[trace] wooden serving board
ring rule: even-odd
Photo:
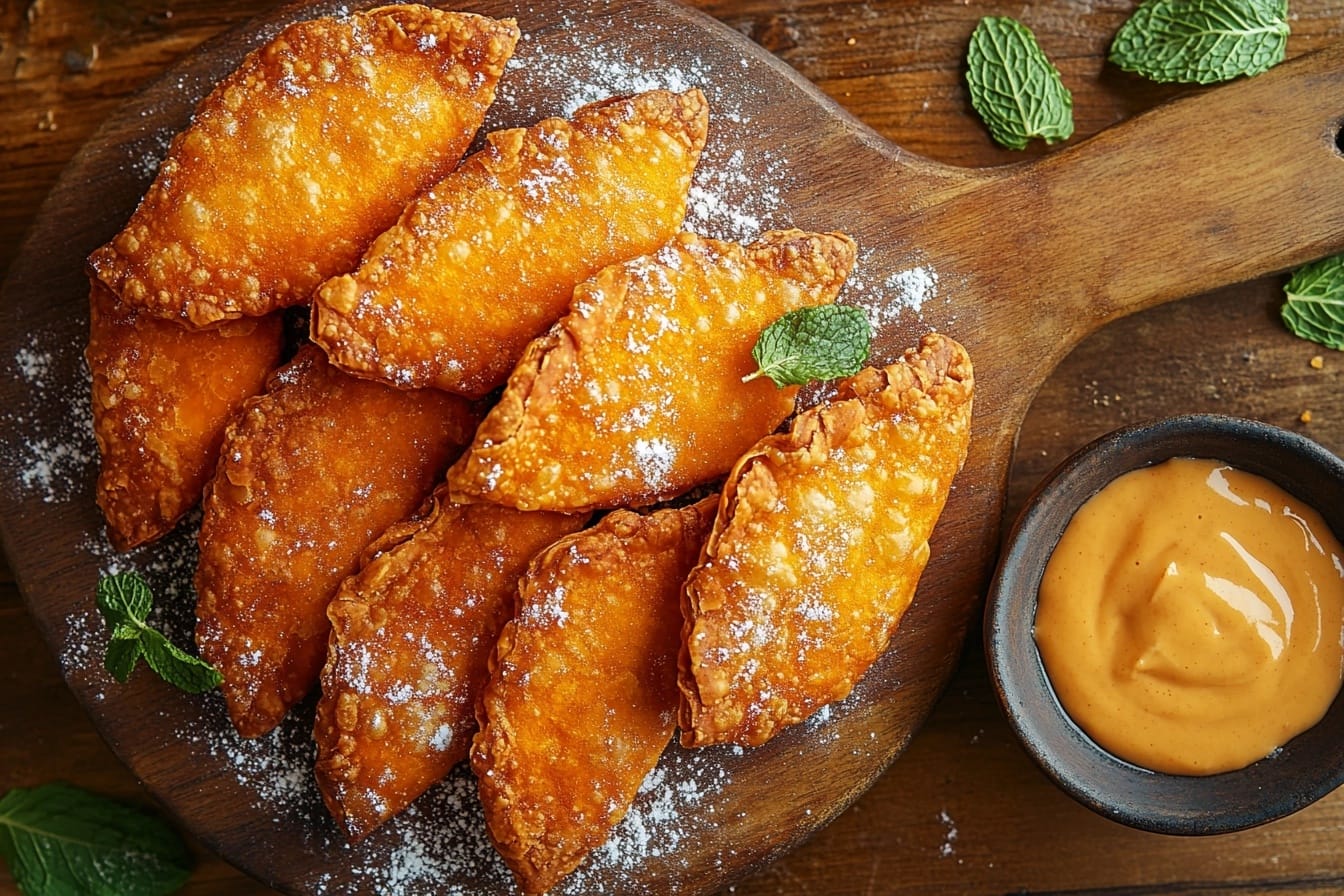
[[[718,22],[664,0],[534,3],[491,0],[461,7],[517,20],[526,35],[487,127],[523,125],[605,95],[653,87],[702,86],[712,102],[711,136],[688,223],[711,236],[745,239],[770,226],[845,231],[860,245],[860,262],[843,299],[865,306],[880,323],[874,360],[888,361],[931,328],[963,341],[976,363],[978,389],[971,455],[941,521],[918,597],[888,651],[850,698],[756,751],[671,749],[623,828],[560,892],[711,892],[786,851],[847,806],[901,752],[932,706],[952,671],[994,559],[1006,475],[1018,426],[1037,387],[1068,350],[1097,326],[1143,307],[1289,267],[1344,248],[1344,164],[1337,145],[1344,83],[1344,48],[1329,50],[1156,110],[1043,160],[981,172],[946,168],[906,154],[848,115],[776,59]],[[190,637],[193,530],[122,558],[107,548],[91,493],[97,464],[88,427],[82,349],[87,323],[83,257],[121,227],[148,183],[171,135],[187,123],[193,104],[248,51],[289,21],[335,11],[331,3],[288,7],[207,44],[115,114],[73,161],[50,196],[2,289],[0,344],[20,364],[0,371],[0,393],[12,421],[0,460],[0,532],[25,599],[81,701],[118,754],[207,845],[266,882],[290,892],[502,892],[509,881],[488,847],[466,773],[459,773],[357,849],[346,846],[321,807],[310,778],[309,705],[272,737],[247,744],[232,736],[218,696],[186,697],[143,672],[121,687],[101,672],[102,627],[91,602],[98,574],[131,565],[148,572],[161,599],[163,623],[181,643]]]

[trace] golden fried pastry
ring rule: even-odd
[[[868,368],[841,382],[835,399],[798,415],[787,433],[766,437],[742,457],[729,477],[703,559],[687,580],[683,609],[686,621],[680,669],[682,745],[690,746],[727,742],[750,746],[761,744],[783,727],[804,719],[823,705],[845,697],[885,647],[910,602],[929,555],[928,539],[967,451],[973,386],[972,365],[961,345],[935,333],[886,369]]]
[[[491,838],[525,894],[543,893],[577,865],[621,820],[674,732],[677,701],[677,660],[681,627],[679,592],[711,524],[717,498],[709,498],[691,507],[661,510],[647,516],[616,510],[591,529],[559,540],[534,560],[520,586],[518,612],[500,636],[478,712],[481,728],[472,743],[471,757]]]
[[[91,375],[94,432],[102,461],[95,496],[106,520],[108,537],[115,548],[123,551],[164,536],[201,498],[202,491],[215,469],[226,425],[245,400],[261,391],[270,372],[279,364],[284,340],[282,321],[278,315],[230,322],[211,331],[195,331],[133,311],[97,281],[90,282],[90,333],[85,355]]]
[[[309,345],[271,377],[265,393],[247,402],[226,433],[217,472],[206,489],[195,585],[198,594],[196,640],[203,657],[221,671],[223,695],[236,728],[245,738],[267,733],[317,680],[325,657],[330,626],[325,611],[341,580],[355,571],[362,552],[380,533],[417,510],[469,435],[479,415],[466,400],[442,392],[407,392],[349,376],[330,366],[319,348]]]
[[[547,119],[532,127],[491,133],[486,147],[409,205],[395,226],[377,238],[355,273],[325,282],[315,295],[312,337],[339,367],[403,387],[432,386],[477,397],[502,384],[528,343],[565,312],[575,285],[610,264],[654,251],[674,235],[683,221],[692,173],[706,139],[708,108],[699,89],[677,94],[659,90],[582,107],[571,120]]]
[[[649,504],[724,475],[739,455],[791,414],[796,388],[780,389],[768,380],[741,381],[756,368],[750,352],[762,330],[789,310],[832,302],[854,261],[854,243],[845,235],[771,232],[746,248],[684,233],[654,254],[607,268],[575,289],[570,312],[552,330],[529,345],[498,403],[483,422],[470,449],[452,468],[448,477],[456,500],[490,500],[522,509],[575,510]]]
[[[475,706],[487,678],[489,658],[503,625],[512,616],[519,580],[532,556],[558,538],[579,530],[587,520],[584,516],[524,512],[486,504],[460,505],[448,502],[445,488],[439,490],[423,518],[395,525],[369,548],[370,561],[355,575],[345,580],[327,610],[332,627],[314,733],[318,748],[316,778],[326,804],[352,840],[358,840],[398,812],[467,757],[471,736],[476,729]]]
[[[409,199],[453,168],[474,137],[519,35],[514,23],[408,4],[295,23],[250,55],[198,105],[191,125],[175,138],[156,178],[123,231],[89,257],[90,269],[129,306],[197,326],[307,302],[321,280],[350,269],[376,235],[392,224]]]

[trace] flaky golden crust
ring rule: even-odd
[[[515,23],[408,4],[295,23],[250,55],[197,106],[191,125],[175,138],[156,178],[123,231],[89,257],[90,270],[128,305],[198,327],[305,302],[322,279],[350,269],[374,237],[393,223],[409,198],[449,171],[469,145],[493,98],[495,86],[519,36]]]
[[[502,384],[529,341],[544,332],[566,309],[575,285],[610,264],[652,252],[672,237],[683,221],[692,174],[706,138],[709,110],[700,90],[677,94],[659,90],[582,107],[570,119],[547,119],[529,128],[491,133],[484,148],[407,206],[396,225],[376,239],[354,273],[327,280],[315,294],[311,334],[338,367],[403,387],[436,387],[477,397]]]
[[[519,611],[500,636],[478,712],[481,728],[473,741],[471,759],[491,837],[525,894],[543,893],[577,865],[618,824],[673,734],[677,700],[676,661],[681,624],[678,594],[712,520],[715,497],[688,508],[661,510],[646,516],[619,509],[592,528],[554,543],[534,560],[519,589]]]
[[[283,343],[283,323],[277,315],[228,323],[211,331],[196,331],[140,314],[121,303],[99,281],[90,282],[90,332],[85,354],[90,373],[94,432],[101,460],[95,498],[106,519],[109,541],[121,551],[155,540],[170,531],[187,511],[195,506],[216,466],[225,427],[246,399],[260,392],[269,373],[279,364]]]
[[[491,505],[455,505],[440,488],[423,518],[394,526],[368,549],[373,558],[356,574],[345,580],[327,610],[332,628],[314,731],[318,752],[316,778],[325,802],[351,840],[358,840],[397,813],[466,757],[476,727],[475,707],[488,674],[488,662],[501,628],[513,613],[518,582],[532,556],[552,542],[583,527],[586,517],[544,513],[527,513]]]
[[[885,647],[911,600],[929,554],[928,540],[968,448],[973,385],[972,365],[962,346],[942,335],[931,334],[899,361],[883,369],[869,368],[840,383],[836,398],[798,415],[787,433],[766,437],[740,459],[727,480],[715,525],[701,561],[688,578],[683,598],[684,645],[679,664],[681,741],[686,747],[728,742],[754,747],[826,704],[845,697]]]
[[[682,233],[655,254],[610,267],[576,287],[570,311],[550,332],[530,343],[498,402],[481,425],[471,448],[450,471],[449,482],[456,500],[487,500],[521,508],[572,511],[653,503],[722,476],[742,452],[791,414],[796,388],[780,389],[768,380],[741,381],[756,368],[750,352],[762,330],[789,310],[832,302],[854,262],[854,242],[844,235],[782,231],[768,233],[746,247]]]
[[[206,491],[195,585],[198,597],[196,639],[202,656],[223,674],[222,690],[234,725],[245,738],[267,733],[317,680],[325,655],[329,631],[326,608],[341,580],[355,570],[362,552],[383,531],[416,510],[469,436],[478,414],[466,400],[440,392],[409,393],[350,377],[330,366],[319,349],[306,345],[290,363],[272,376],[265,393],[248,401],[226,433],[217,470]]]

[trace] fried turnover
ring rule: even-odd
[[[675,235],[684,217],[692,173],[706,139],[708,107],[699,89],[676,94],[658,90],[581,107],[570,120],[550,118],[532,127],[492,133],[483,149],[408,206],[396,225],[377,238],[354,273],[327,280],[315,294],[312,336],[343,369],[404,387],[436,387],[477,397],[502,384],[527,345],[565,312],[575,285],[609,264],[652,252]]]
[[[649,504],[723,475],[741,453],[791,414],[796,388],[781,389],[762,379],[743,384],[741,379],[756,368],[750,352],[761,331],[788,310],[832,302],[854,262],[854,242],[842,234],[814,234],[795,231],[769,232],[747,247],[682,233],[654,254],[609,267],[575,289],[570,312],[547,334],[531,342],[499,401],[484,420],[469,451],[451,469],[448,481],[457,500],[487,500],[524,509],[576,510]]]
[[[868,368],[841,383],[835,399],[798,415],[786,434],[768,436],[743,456],[729,476],[703,558],[687,580],[683,608],[686,621],[679,675],[681,741],[686,747],[725,742],[754,747],[827,703],[844,698],[883,650],[909,604],[929,555],[928,539],[967,452],[973,387],[972,364],[961,345],[934,333],[886,369]]]
[[[406,392],[349,376],[330,366],[319,348],[309,345],[269,379],[266,392],[248,401],[226,432],[218,468],[206,491],[195,585],[198,594],[196,640],[202,654],[223,676],[222,690],[235,728],[247,738],[268,732],[319,678],[328,640],[327,606],[342,579],[355,570],[362,552],[379,534],[417,509],[470,434],[478,415],[467,401],[441,392]]]
[[[681,624],[679,591],[711,524],[717,498],[709,498],[691,507],[661,510],[645,516],[626,510],[614,511],[592,528],[554,543],[534,560],[520,586],[517,616],[504,627],[491,663],[491,675],[478,709],[481,726],[470,751],[491,838],[525,894],[544,893],[603,841],[624,815],[673,734],[677,702],[676,666]]]
[[[502,627],[512,615],[519,580],[532,556],[558,538],[579,530],[587,520],[584,516],[523,512],[495,505],[453,505],[440,488],[423,518],[393,526],[368,549],[372,559],[355,575],[345,580],[327,610],[332,627],[314,733],[318,748],[316,778],[325,803],[353,842],[403,809],[466,757],[476,728],[475,707],[488,675],[488,661]]]
[[[245,400],[261,391],[269,374],[280,362],[284,339],[282,320],[276,315],[231,322],[211,331],[194,331],[138,313],[123,304],[101,282],[90,281],[90,331],[85,356],[90,372],[93,425],[101,460],[95,498],[105,517],[109,541],[121,552],[162,537],[201,499],[203,489],[214,472],[227,423]]]
[[[408,200],[454,167],[479,127],[519,35],[516,24],[409,4],[296,23],[252,53],[197,106],[192,124],[175,138],[156,178],[122,232],[88,258],[95,275],[131,307],[199,327],[306,302],[321,280],[352,268],[371,240],[394,222]]]

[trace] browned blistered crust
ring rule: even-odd
[[[472,140],[519,35],[516,24],[409,4],[295,23],[250,55],[197,106],[191,125],[174,139],[155,179],[123,231],[89,257],[90,270],[125,302],[137,309],[199,327],[307,302],[313,289],[326,277],[351,269],[373,237],[393,223],[408,199],[452,169]]]
[[[607,268],[575,289],[569,313],[528,347],[497,404],[485,418],[470,449],[450,471],[449,482],[456,500],[486,500],[526,509],[569,511],[650,504],[722,476],[745,449],[773,430],[792,412],[796,388],[780,389],[768,380],[741,381],[756,368],[750,352],[761,331],[789,310],[833,302],[854,261],[855,244],[845,235],[791,231],[769,232],[747,247],[682,233],[655,254]]]
[[[568,120],[553,117],[528,128],[492,133],[485,147],[410,204],[393,227],[377,238],[354,273],[327,280],[315,294],[311,334],[336,364],[353,373],[412,388],[432,386],[477,397],[502,384],[530,340],[544,332],[565,311],[575,285],[607,265],[654,251],[676,233],[684,217],[692,174],[706,139],[709,109],[701,91],[694,89],[678,94],[657,90],[582,107]]]
[[[225,427],[246,399],[261,391],[269,373],[279,364],[283,343],[282,321],[275,315],[232,322],[210,331],[196,331],[140,314],[121,303],[100,282],[90,282],[90,331],[85,356],[90,372],[93,425],[101,462],[95,495],[106,520],[109,541],[122,552],[164,536],[200,500],[203,488],[215,470]]]
[[[963,347],[943,335],[930,334],[896,363],[883,369],[869,368],[840,383],[836,398],[798,415],[787,433],[766,437],[740,459],[726,482],[719,512],[701,561],[688,579],[683,598],[684,643],[679,666],[681,741],[686,747],[725,742],[755,746],[849,692],[883,650],[910,603],[929,554],[928,540],[968,448],[973,385],[972,365]]]
[[[677,698],[676,661],[681,624],[678,592],[687,572],[695,562],[718,500],[714,496],[689,507],[661,510],[645,516],[621,509],[588,530],[562,539],[535,558],[519,589],[517,616],[504,627],[491,663],[491,675],[478,709],[481,728],[473,741],[471,757],[491,838],[525,894],[544,893],[602,843],[626,813],[644,779],[654,767],[674,730]]]
[[[476,725],[475,707],[488,675],[488,662],[501,628],[513,613],[518,582],[532,556],[556,539],[581,529],[587,517],[524,512],[492,505],[453,505],[441,487],[422,516],[394,526],[368,548],[369,562],[344,582],[326,611],[332,627],[314,731],[318,752],[315,775],[326,805],[353,842],[402,810],[466,757]]]
[[[248,401],[226,433],[217,471],[206,490],[195,585],[198,597],[196,640],[202,656],[223,674],[222,690],[234,725],[244,737],[263,735],[318,681],[330,631],[325,609],[343,578],[356,570],[362,552],[379,534],[420,507],[479,419],[476,409],[462,398],[435,391],[409,393],[349,376],[330,366],[319,348],[308,345],[270,379],[265,393]]]

